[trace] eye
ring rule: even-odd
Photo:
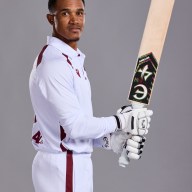
[[[85,12],[84,14],[84,11],[77,11],[76,14],[78,16],[84,16]]]
[[[62,11],[61,14],[63,16],[68,16],[70,14],[66,11]]]

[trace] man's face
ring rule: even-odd
[[[84,27],[85,20],[84,5],[82,1],[83,0],[58,0],[55,7],[55,10],[52,17],[53,23],[53,35],[61,39],[67,43],[69,44],[72,42],[76,42],[79,40]]]

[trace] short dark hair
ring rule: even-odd
[[[48,8],[50,12],[53,12],[56,4],[57,0],[48,0]],[[83,0],[82,1],[85,7],[85,1]]]

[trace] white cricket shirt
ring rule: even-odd
[[[76,51],[62,41],[54,37],[49,37],[47,44],[36,59],[34,63],[29,82],[30,94],[33,107],[35,114],[35,121],[32,130],[32,143],[36,150],[45,151],[55,153],[61,152],[67,149],[77,153],[88,153],[92,152],[94,143],[98,144],[102,137],[107,134],[114,132],[117,126],[115,118],[113,116],[109,117],[104,117],[98,118],[93,116],[91,97],[91,90],[89,81],[84,66],[84,62],[85,56],[79,49]]]

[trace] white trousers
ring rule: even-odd
[[[65,152],[57,154],[50,153],[38,151],[33,161],[32,170],[32,174],[33,184],[36,192],[93,192],[93,170],[92,165],[91,154],[72,154],[72,152]]]

